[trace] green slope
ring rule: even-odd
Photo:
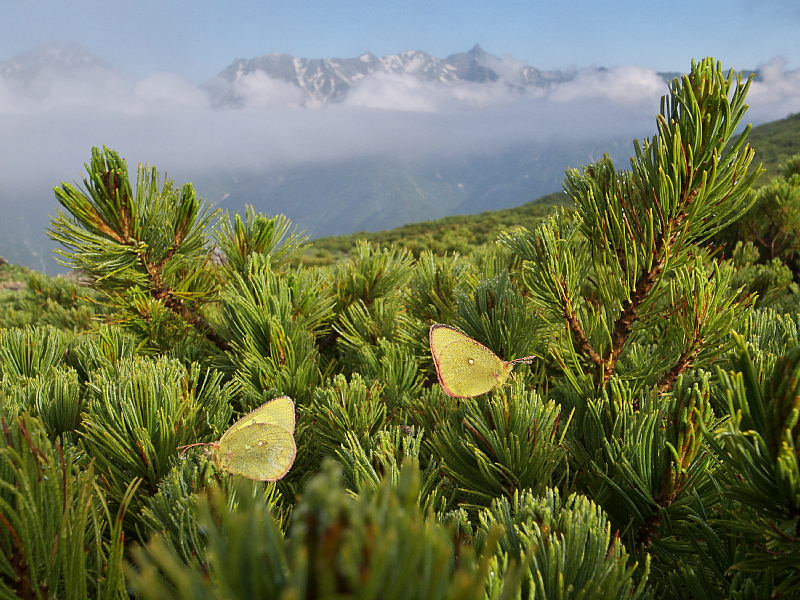
[[[427,248],[437,253],[452,252],[468,252],[470,248],[494,240],[500,231],[515,225],[533,227],[556,206],[569,204],[564,194],[554,193],[514,208],[483,212],[479,214],[452,216],[440,219],[409,224],[395,229],[373,232],[360,232],[348,235],[316,238],[302,260],[306,264],[329,264],[345,256],[359,241],[364,240],[383,245],[394,244],[408,249],[417,254]],[[778,174],[781,166],[791,155],[800,154],[800,113],[787,118],[754,127],[750,135],[750,142],[757,150],[757,161],[762,163],[767,170],[759,182],[764,184]]]
[[[315,239],[303,258],[304,264],[330,264],[345,256],[359,241],[364,240],[383,246],[393,245],[409,249],[415,254],[427,249],[439,254],[447,252],[467,253],[474,247],[494,240],[499,232],[515,225],[534,227],[557,206],[567,204],[567,197],[561,193],[554,193],[515,208],[484,212],[479,214],[450,216],[441,219],[410,224],[389,230],[376,232],[359,232],[351,235],[326,237]]]
[[[763,163],[768,170],[759,182],[764,184],[778,174],[781,166],[791,155],[800,154],[800,113],[798,113],[777,121],[770,122],[753,128],[750,137],[750,142],[757,150],[757,160]]]

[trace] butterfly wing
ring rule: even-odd
[[[293,434],[279,425],[254,422],[236,429],[231,428],[222,436],[216,449],[217,462],[222,469],[251,479],[265,481],[274,481],[283,477],[290,470],[296,455],[296,447]]]
[[[267,402],[246,415],[242,417],[231,426],[226,433],[226,435],[255,423],[278,425],[293,434],[295,427],[295,407],[293,401],[287,396],[282,396]]]
[[[456,329],[445,325],[435,324],[430,329],[430,345],[439,380],[445,393],[454,397],[471,397],[484,394],[505,382],[513,365],[506,363],[485,346]]]

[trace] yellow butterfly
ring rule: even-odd
[[[270,401],[239,419],[224,433],[218,442],[209,444],[213,458],[220,469],[251,479],[265,481],[274,481],[282,478],[290,470],[296,455],[296,447],[294,438],[295,420],[295,409],[293,401],[288,396],[281,396]]]
[[[529,363],[535,356],[530,356],[509,361],[502,360],[488,348],[455,328],[441,324],[433,324],[430,329],[429,338],[431,351],[441,386],[446,394],[453,397],[467,398],[484,394],[505,383],[516,363]]]

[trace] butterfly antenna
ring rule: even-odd
[[[185,454],[186,450],[193,447],[200,446],[208,446],[214,444],[212,443],[205,443],[199,442],[201,443],[195,443],[187,445],[177,447],[176,449],[178,450],[181,455]]]
[[[507,362],[510,364],[517,364],[521,363],[528,364],[532,364],[534,360],[541,359],[541,357],[534,355],[528,356],[511,360]]]

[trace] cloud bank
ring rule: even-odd
[[[589,163],[606,149],[616,156],[628,156],[632,139],[652,135],[660,98],[668,88],[655,70],[637,66],[571,71],[568,77],[544,79],[541,86],[525,85],[519,76],[523,64],[511,58],[487,57],[500,79],[494,82],[445,84],[402,73],[378,72],[358,80],[342,102],[309,109],[302,89],[254,71],[229,84],[228,93],[238,99],[237,108],[225,107],[212,84],[198,85],[172,73],[156,72],[135,78],[116,71],[98,59],[78,56],[79,60],[55,69],[45,60],[28,69],[24,63],[0,62],[0,221],[0,255],[40,269],[53,270],[45,235],[49,215],[58,209],[51,189],[64,181],[80,181],[92,146],[107,146],[118,151],[133,166],[140,162],[156,165],[178,181],[212,182],[221,176],[230,182],[241,175],[265,199],[270,193],[258,177],[270,172],[273,181],[282,173],[319,172],[319,166],[375,159],[431,165],[434,172],[450,159],[479,167],[483,160],[498,162],[516,151],[532,158],[533,177],[542,177],[536,196],[520,190],[519,203],[555,189],[564,167]],[[800,112],[800,71],[790,70],[777,58],[761,66],[749,96],[750,111],[746,118],[756,124]],[[320,196],[337,197],[337,192],[321,181]],[[319,217],[318,209],[299,198],[292,201]],[[563,153],[558,148],[570,144],[582,153]],[[208,196],[201,185],[199,192],[215,203],[226,197]],[[520,176],[498,170],[501,176]]]
[[[654,70],[636,66],[575,71],[571,79],[538,87],[509,86],[505,81],[447,85],[402,74],[378,73],[363,79],[350,92],[344,102],[316,109],[302,108],[302,91],[287,82],[269,78],[262,72],[251,73],[232,84],[243,105],[239,108],[214,108],[208,87],[196,85],[174,74],[158,72],[139,78],[128,77],[103,65],[92,64],[65,72],[43,69],[22,80],[13,73],[0,74],[0,139],[6,159],[0,163],[0,178],[7,189],[77,178],[93,144],[114,147],[133,162],[145,161],[188,176],[213,170],[256,170],[368,156],[426,157],[491,151],[517,144],[546,145],[554,141],[649,135],[665,84]],[[763,65],[750,93],[750,119],[760,123],[800,111],[800,71],[787,71],[783,62],[777,59]],[[520,68],[511,58],[496,59],[495,70],[511,74]]]

